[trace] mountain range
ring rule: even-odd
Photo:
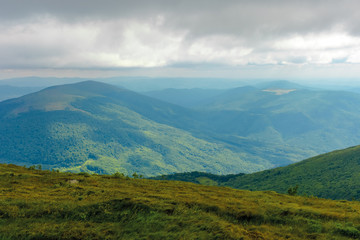
[[[166,95],[155,91],[151,97],[111,85],[93,81],[87,81],[79,83],[55,86],[21,97],[0,102],[0,145],[0,161],[4,163],[15,163],[21,165],[41,164],[46,168],[56,168],[66,171],[82,171],[102,173],[122,172],[129,175],[135,172],[147,176],[151,176],[176,172],[199,171],[219,174],[240,173],[248,173],[290,164],[317,154],[357,144],[360,140],[360,129],[355,125],[360,119],[360,95],[350,92],[317,90],[282,81],[273,83],[222,90],[172,90],[176,95],[176,99],[195,99],[193,105],[189,100],[186,107],[173,101],[166,102]],[[158,94],[162,95],[162,100],[155,99]]]
[[[58,168],[62,170],[81,171],[87,171],[101,173],[121,172],[127,174],[135,172],[146,175],[152,175],[173,172],[181,172],[196,169],[209,172],[224,173],[238,171],[254,171],[272,166],[252,156],[252,161],[247,160],[247,153],[240,153],[227,148],[224,144],[199,138],[184,129],[195,129],[199,122],[193,120],[194,112],[181,107],[163,102],[138,94],[134,92],[98,82],[89,81],[75,84],[52,87],[23,97],[5,101],[0,104],[0,143],[2,147],[0,153],[1,162],[14,163],[21,165],[41,164],[46,168]]]
[[[279,81],[277,82],[237,88],[228,90],[204,100],[199,104],[193,105],[191,108],[211,113],[209,118],[211,131],[226,135],[239,136],[269,144],[274,144],[273,147],[283,149],[287,146],[293,150],[301,148],[303,158],[318,154],[359,144],[360,130],[356,124],[360,119],[360,95],[356,93],[343,91],[335,91],[312,89],[287,82]],[[300,160],[293,157],[294,162]]]
[[[0,101],[1,101],[12,98],[20,97],[27,94],[35,92],[41,90],[41,87],[19,87],[7,85],[0,85]]]

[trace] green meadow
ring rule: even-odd
[[[45,170],[40,170],[35,167],[26,168],[13,165],[1,164],[0,169],[0,239],[198,239],[355,239],[360,237],[360,203],[356,201],[338,201],[309,197],[284,195],[269,191],[256,191],[238,190],[225,187],[208,186],[176,181],[165,181],[142,179],[135,174],[133,178],[118,173],[111,175],[93,175],[86,173],[76,174]]]

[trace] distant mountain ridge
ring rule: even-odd
[[[253,85],[255,87],[259,89],[277,89],[275,88],[284,89],[298,89],[296,90],[305,89],[310,89],[310,88],[296,83],[284,80],[279,80],[275,81],[271,81],[258,83]]]
[[[218,95],[226,91],[222,89],[201,89],[197,88],[187,89],[178,89],[171,88],[157,91],[143,92],[142,94],[158,99],[164,101],[175,104],[185,107],[194,107],[200,104],[208,99]]]
[[[61,78],[53,77],[39,77],[34,76],[30,77],[25,77],[6,79],[0,79],[0,85],[9,85],[19,87],[41,87],[43,88],[57,85],[70,84],[83,81],[92,80],[126,88],[133,91],[140,92],[157,91],[170,88],[183,89],[191,89],[195,88],[210,89],[225,89],[254,84],[265,81],[266,80],[256,80],[215,78],[169,77],[155,77],[133,76],[122,76],[103,78],[87,78],[65,77]]]
[[[317,153],[325,152],[358,144],[360,139],[360,129],[357,124],[360,120],[360,95],[352,92],[301,89],[292,91],[286,94],[279,95],[269,92],[265,92],[254,87],[243,87],[229,90],[209,100],[208,102],[197,108],[209,111],[216,111],[223,112],[223,116],[216,121],[227,123],[219,126],[218,131],[236,134],[261,141],[275,141],[295,147],[303,147],[309,149],[314,149]],[[315,150],[317,147],[321,147],[322,151]]]
[[[299,147],[313,151],[303,158],[333,150],[358,144],[360,137],[360,130],[356,124],[360,119],[360,95],[352,92],[319,90],[312,89],[284,81],[260,85],[263,89],[252,86],[240,87],[227,90],[219,94],[203,99],[192,106],[193,109],[202,111],[208,114],[206,118],[207,126],[213,132],[235,136],[239,136],[258,141],[272,143],[276,142],[285,145],[289,145],[295,148]],[[176,99],[185,99],[189,91],[182,95],[185,91],[176,90]],[[166,100],[166,91],[157,93],[162,95],[161,100]],[[267,87],[285,87],[272,91]],[[173,97],[170,102],[182,105],[180,101],[176,102]],[[283,91],[280,95],[276,91]]]
[[[43,88],[39,87],[18,87],[7,85],[0,85],[0,101],[2,101],[8,99],[19,97],[24,95],[27,94],[38,91]]]

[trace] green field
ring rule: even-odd
[[[44,171],[3,164],[0,167],[0,239],[146,239],[327,239],[348,239],[360,237],[360,203],[356,201],[337,201],[321,199],[313,197],[291,196],[268,191],[264,192],[255,192],[219,187],[204,186],[191,183],[128,178],[120,174],[110,175],[98,175],[63,173],[52,171]]]

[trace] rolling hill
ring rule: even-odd
[[[224,143],[198,138],[185,129],[195,129],[200,123],[195,120],[194,112],[181,107],[156,100],[131,91],[92,81],[52,87],[19,98],[6,101],[0,103],[0,162],[24,165],[40,164],[47,168],[58,168],[65,171],[85,171],[103,173],[121,172],[128,174],[135,172],[148,176],[159,174],[196,170],[217,173],[240,172],[250,172],[271,167],[271,163],[249,153],[228,148]]]
[[[297,194],[334,199],[360,200],[360,146],[356,146],[345,149],[335,151],[317,156],[286,166],[254,173],[250,174],[244,174],[226,175],[222,176],[211,174],[198,172],[180,173],[155,177],[152,179],[175,180],[186,181],[208,185],[223,186],[227,186],[240,189],[268,191],[269,190],[281,193],[287,193],[289,189],[298,186]]]
[[[227,239],[231,240],[240,239],[248,240],[257,239],[308,239],[331,240],[356,239],[360,237],[359,219],[360,203],[356,201],[336,201],[316,198],[284,195],[269,191],[265,192],[255,192],[219,187],[210,187],[189,183],[170,181],[158,181],[143,179],[134,179],[117,174],[111,175],[100,175],[61,173],[54,171],[41,171],[31,167],[27,169],[13,165],[0,164],[0,239],[27,239],[31,240],[46,239],[167,239]]]
[[[242,189],[259,190],[273,190],[282,193],[286,193],[289,188],[298,185],[298,194],[312,195],[324,198],[356,200],[360,200],[360,145],[342,150],[335,151],[321,155],[287,166],[246,175],[235,177],[223,183],[224,185]]]

